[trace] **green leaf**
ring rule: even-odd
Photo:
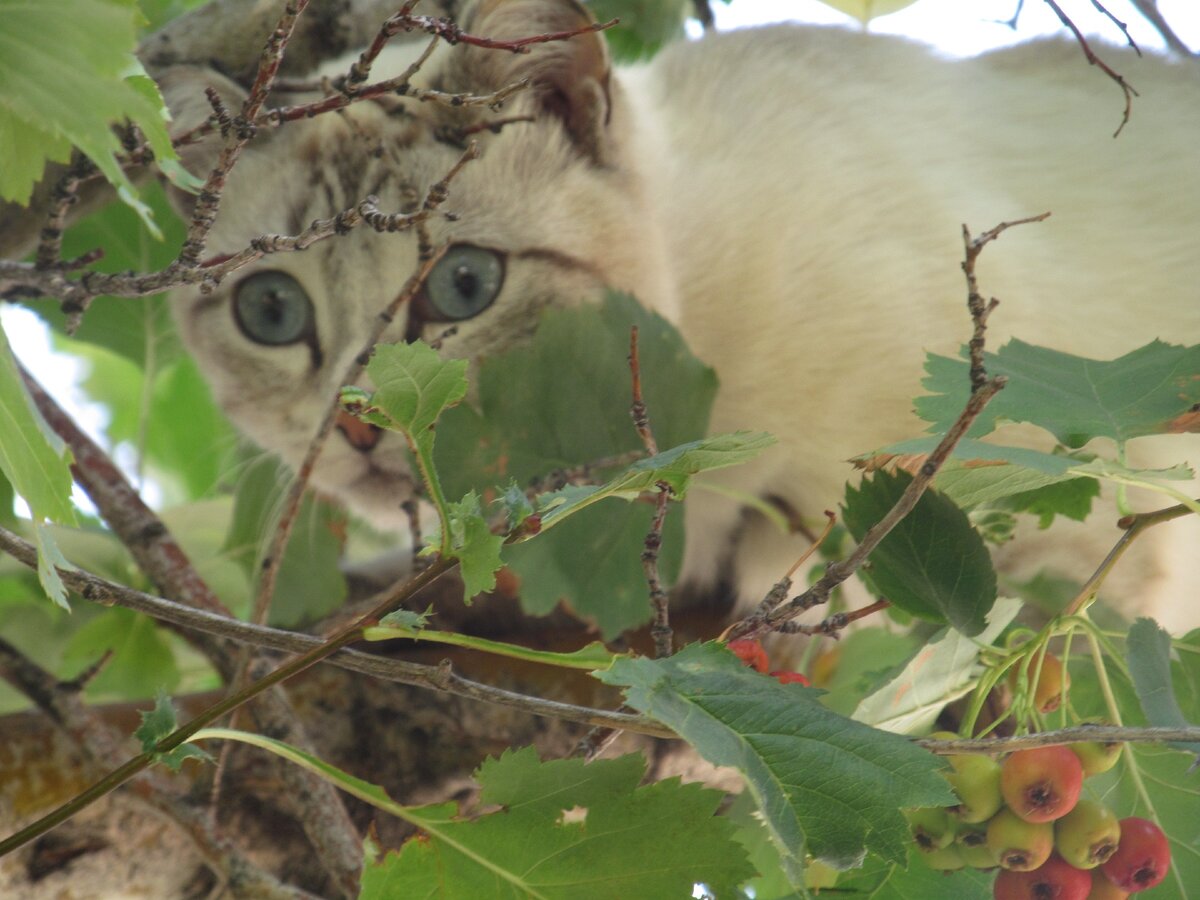
[[[88,684],[87,695],[90,700],[140,700],[160,691],[173,691],[180,682],[180,672],[166,637],[152,619],[123,608],[111,608],[90,620],[71,637],[65,649],[63,664],[73,677],[97,661],[106,653],[112,654],[98,674]]]
[[[338,566],[342,547],[338,534],[342,529],[344,515],[337,507],[309,496],[304,498],[280,567],[271,604],[270,623],[278,627],[294,627],[317,620],[340,606],[345,601],[347,586]],[[259,563],[271,540],[290,476],[274,458],[261,455],[246,463],[237,484],[233,517],[224,544],[225,551],[240,564],[249,577],[257,578]]]
[[[909,633],[898,633],[884,627],[867,627],[851,631],[839,639],[835,653],[837,661],[827,683],[819,685],[829,692],[821,699],[824,705],[835,712],[855,718],[852,714],[862,700],[877,690],[909,662],[918,648],[924,644],[924,639]],[[879,728],[879,723],[858,719]]]
[[[438,422],[437,466],[451,497],[474,490],[486,497],[552,472],[643,450],[630,421],[631,383],[628,360],[631,326],[638,327],[641,382],[652,428],[659,447],[676,447],[704,436],[717,384],[715,374],[689,352],[675,328],[625,295],[610,294],[603,303],[546,312],[529,343],[481,361],[477,380],[478,410],[464,404],[448,411]],[[505,548],[505,560],[523,579],[521,602],[526,611],[537,615],[565,599],[577,615],[598,622],[607,636],[645,622],[650,615],[640,557],[652,513],[647,509],[615,510],[610,503],[604,510],[588,510],[526,544]],[[678,513],[668,515],[659,572],[668,584],[677,570],[681,535]]]
[[[1001,420],[1029,422],[1050,431],[1063,445],[1078,447],[1095,437],[1108,437],[1120,443],[1139,436],[1185,430],[1188,410],[1200,401],[1200,346],[1184,347],[1156,341],[1112,361],[1092,360],[1011,340],[995,354],[985,353],[985,365],[991,375],[1008,377],[1008,384],[988,405],[968,433],[974,438],[991,432]],[[945,432],[960,414],[969,392],[968,362],[932,355],[927,358],[925,387],[935,395],[916,399],[916,412],[934,425],[929,430]]]
[[[1058,514],[1077,521],[1084,521],[1091,511],[1092,503],[1100,494],[1100,485],[1098,480],[1080,477],[1044,486],[1012,495],[998,504],[999,508],[1036,515],[1039,520],[1039,528],[1047,529]]]
[[[445,632],[424,627],[424,617],[407,610],[400,610],[383,618],[378,626],[363,629],[363,639],[367,641],[379,641],[403,638],[459,646],[501,656],[562,667],[592,671],[609,668],[620,655],[611,652],[598,642],[592,642],[578,650],[565,653],[531,649],[520,645],[506,643],[454,632]]]
[[[416,826],[420,834],[377,863],[369,860],[363,874],[361,900],[437,896],[449,900],[510,897],[569,898],[688,897],[694,883],[701,880],[726,896],[753,872],[732,837],[733,825],[714,814],[723,794],[673,779],[639,787],[645,762],[635,755],[589,763],[574,759],[540,763],[532,749],[505,752],[499,760],[489,760],[477,773],[483,804],[501,805],[501,810],[482,815],[469,811],[460,818],[453,803],[407,808],[392,801],[382,789],[295,748],[264,736],[224,729],[204,729],[194,739],[234,739],[266,749],[324,777],[347,792]]]
[[[65,588],[54,567],[72,568],[56,545],[52,533],[43,525],[47,520],[64,524],[74,524],[76,515],[71,501],[72,481],[69,466],[71,457],[63,442],[51,431],[35,408],[26,390],[2,327],[0,327],[0,472],[9,486],[27,502],[32,516],[38,553],[38,576],[46,594],[59,606],[69,608]],[[11,493],[8,500],[8,516],[11,516]]]
[[[492,590],[495,585],[495,574],[503,565],[499,551],[504,542],[503,536],[492,533],[482,513],[478,496],[472,490],[462,500],[447,506],[448,519],[451,532],[450,554],[460,560],[460,570],[464,584],[464,598],[468,601],[478,594]]]
[[[842,869],[858,864],[867,850],[895,862],[904,861],[910,838],[900,807],[948,805],[954,801],[937,758],[905,739],[851,721],[826,709],[816,700],[820,692],[795,685],[785,685],[746,669],[718,644],[692,644],[671,658],[620,660],[598,678],[607,683],[626,687],[627,704],[675,729],[712,764],[735,767],[744,779],[794,886],[802,885],[805,853]]]
[[[97,248],[104,248],[104,256],[88,269],[108,273],[127,271],[149,272],[162,269],[176,258],[185,236],[184,226],[170,205],[161,186],[154,182],[143,189],[143,199],[151,209],[163,235],[161,241],[151,233],[133,210],[121,203],[112,203],[68,228],[63,239],[63,257],[77,257]],[[133,361],[153,380],[158,371],[182,355],[182,349],[171,318],[168,295],[164,293],[141,298],[99,296],[92,301],[74,336],[80,342],[99,345]],[[60,336],[64,334],[67,318],[52,300],[29,304]]]
[[[166,129],[166,112],[162,101],[134,57],[139,13],[135,5],[92,0],[43,0],[37,4],[19,0],[0,0],[0,18],[5,24],[0,36],[0,133],[19,136],[31,146],[21,165],[0,176],[0,196],[21,203],[27,203],[35,178],[32,153],[62,160],[64,140],[80,148],[118,189],[118,195],[138,212],[151,230],[155,230],[149,208],[135,197],[135,188],[114,158],[122,146],[110,127],[129,118],[142,131],[158,160],[178,162]],[[179,178],[182,170],[177,167],[167,173]]]
[[[820,0],[820,2],[856,19],[865,25],[872,19],[895,12],[913,4],[917,0]]]
[[[907,862],[900,864],[870,858],[862,869],[844,874],[838,881],[834,895],[875,900],[925,900],[929,898],[953,898],[957,900],[992,900],[995,871],[979,871],[967,869],[946,873],[932,870],[924,861],[919,851],[910,847]]]
[[[570,898],[687,897],[698,880],[724,896],[753,872],[732,837],[733,825],[713,814],[723,794],[673,779],[639,787],[645,765],[639,754],[585,764],[577,759],[539,762],[533,749],[523,749],[485,762],[476,775],[482,787],[481,803],[502,805],[502,811],[470,821],[450,821],[441,808],[427,826],[428,839],[408,841],[398,854],[389,854],[381,865],[364,873],[364,898],[413,897],[420,886],[432,888],[432,895],[448,898],[507,897]]]
[[[911,512],[886,536],[869,558],[869,567],[861,573],[873,588],[903,611],[937,622],[947,622],[969,636],[983,631],[986,615],[996,598],[996,576],[983,540],[970,524],[966,514],[950,500],[935,491],[925,491]],[[882,471],[862,481],[859,487],[847,487],[843,521],[856,540],[861,541],[866,532],[892,508],[912,479],[907,473],[890,474]]]
[[[597,21],[605,22],[618,17],[620,24],[603,32],[615,59],[624,62],[647,58],[658,52],[667,42],[684,37],[683,21],[691,8],[690,0],[594,0],[589,5]]]
[[[4,331],[0,327],[0,470],[19,495],[26,500],[36,520],[46,519],[63,524],[73,524],[75,520],[74,508],[71,502],[72,478],[69,470],[70,454],[61,440],[51,431],[35,408],[26,391]]]
[[[650,504],[608,502],[604,508],[563,520],[552,530],[527,541],[504,547],[505,563],[520,580],[521,607],[532,616],[549,614],[561,602],[566,602],[574,614],[593,622],[604,639],[610,639],[650,619],[649,591],[640,560],[655,511]],[[664,524],[659,557],[660,576],[667,585],[675,579],[681,565],[683,546],[683,520],[679,509],[670,509]]]
[[[595,486],[570,486],[538,497],[538,509],[541,516],[541,530],[546,531],[567,517],[592,504],[612,496],[634,501],[643,494],[654,490],[660,482],[668,484],[676,498],[683,498],[695,474],[746,462],[777,441],[770,434],[758,432],[735,432],[694,441],[635,462],[603,485]]]
[[[378,426],[403,433],[414,455],[429,497],[437,509],[443,536],[440,550],[444,554],[449,552],[451,531],[445,497],[433,458],[435,439],[434,425],[445,410],[460,403],[467,391],[466,360],[443,360],[428,344],[419,341],[407,344],[377,346],[366,370],[377,387],[373,395],[351,386],[342,389],[341,402],[346,410]]]
[[[930,728],[944,705],[970,692],[978,678],[980,649],[993,643],[1021,610],[1021,600],[1001,597],[991,609],[986,629],[972,639],[953,629],[943,629],[923,646],[898,674],[857,705],[852,717],[856,720],[887,731],[905,734],[922,733]]]
[[[161,690],[156,697],[155,705],[152,710],[140,712],[142,722],[133,735],[140,740],[144,752],[153,752],[158,743],[172,733],[177,728],[177,717],[169,696]],[[207,753],[192,743],[185,743],[167,752],[155,754],[156,760],[166,765],[173,771],[178,771],[185,760],[190,758],[208,762],[214,761]]]
[[[1154,726],[1187,727],[1193,724],[1186,719],[1176,699],[1172,679],[1170,656],[1172,637],[1151,618],[1138,618],[1130,629],[1126,643],[1128,662],[1132,680],[1148,724]],[[1173,743],[1171,747],[1200,754],[1200,744]]]

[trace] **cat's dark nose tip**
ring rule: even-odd
[[[382,429],[375,425],[364,422],[343,410],[338,412],[335,422],[335,427],[352,447],[363,453],[369,453],[378,443],[382,434]]]

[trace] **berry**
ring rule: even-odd
[[[1053,826],[1049,823],[1035,823],[1024,821],[1008,809],[1002,809],[988,822],[987,835],[987,845],[1003,868],[1019,871],[1029,871],[1039,868],[1050,856],[1053,849]]]
[[[1086,900],[1126,900],[1131,894],[1113,884],[1098,871],[1093,873],[1092,888]]]
[[[960,801],[958,805],[950,808],[952,814],[965,823],[982,823],[990,819],[1004,805],[1001,790],[1001,766],[988,756],[962,754],[950,756],[948,760],[954,771],[946,776]]]
[[[1155,823],[1139,817],[1131,817],[1120,820],[1121,840],[1117,851],[1101,866],[1101,870],[1108,880],[1121,889],[1134,893],[1146,890],[1159,884],[1165,877],[1170,865],[1170,849],[1165,835]]]
[[[766,653],[759,641],[755,640],[740,639],[729,642],[726,646],[731,651],[746,665],[761,673],[766,673],[769,669],[769,661]]]
[[[1080,759],[1085,778],[1108,771],[1113,768],[1120,757],[1124,745],[1119,742],[1105,742],[1092,741],[1070,744],[1070,748]],[[1108,724],[1097,721],[1083,721],[1081,725],[1099,725]]]
[[[957,844],[952,843],[943,848],[922,854],[922,858],[928,866],[936,871],[948,872],[964,868],[967,864],[961,850]]]
[[[1115,814],[1104,805],[1087,799],[1081,799],[1067,815],[1057,820],[1054,824],[1056,851],[1072,866],[1082,869],[1092,869],[1108,860],[1116,851],[1121,838],[1120,825]]]
[[[912,836],[919,849],[925,853],[943,849],[953,842],[956,829],[955,823],[945,808],[921,808],[905,811],[905,816],[908,821]]]
[[[1058,856],[1053,856],[1036,870],[1026,872],[1003,870],[999,873],[993,887],[993,897],[997,900],[1086,900],[1091,890],[1093,878],[1090,872],[1072,867]]]
[[[998,859],[996,855],[987,845],[987,824],[973,824],[961,825],[955,836],[954,842],[967,866],[977,869],[988,869],[995,868],[998,864]]]
[[[1042,657],[1039,671],[1038,666],[1039,662],[1036,656],[1029,662],[1028,675],[1031,680],[1037,674],[1037,682],[1030,685],[1033,707],[1042,713],[1048,713],[1058,709],[1065,691],[1070,685],[1069,674],[1059,659],[1054,655],[1047,653]],[[1016,692],[1020,678],[1020,666],[1014,666],[1009,672],[1008,680],[1011,688]]]
[[[1083,776],[1082,767],[1078,757],[1065,746],[1048,746],[1013,752],[1002,763],[1001,780],[1002,793],[1007,806],[1020,817],[1031,822],[1050,822],[1067,814],[1075,805],[1081,792]]]
[[[809,679],[804,675],[798,672],[783,670],[778,670],[768,673],[782,684],[798,683],[804,686],[811,686]]]

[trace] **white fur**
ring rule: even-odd
[[[968,337],[960,223],[979,231],[1006,220],[1052,210],[1049,221],[1012,230],[986,250],[979,267],[982,289],[1002,300],[988,331],[993,349],[1008,335],[1102,359],[1122,354],[1157,336],[1179,343],[1200,342],[1200,83],[1194,66],[1108,54],[1140,91],[1131,122],[1115,141],[1121,95],[1071,44],[1041,43],[966,61],[948,62],[907,41],[830,29],[781,26],[723,35],[669,48],[650,63],[613,73],[600,148],[588,145],[549,115],[485,138],[483,158],[462,171],[447,205],[460,220],[434,223],[434,240],[468,241],[509,252],[508,278],[498,303],[445,342],[445,353],[476,359],[527,335],[539,307],[599,297],[606,286],[629,290],[679,324],[692,348],[722,379],[712,430],[768,429],[781,441],[760,463],[725,471],[715,480],[746,495],[780,495],[814,525],[840,498],[851,456],[921,432],[910,411],[927,349],[951,355]],[[230,414],[252,437],[295,463],[374,316],[415,267],[415,239],[363,232],[260,265],[289,269],[315,298],[326,364],[312,372],[306,348],[255,347],[234,328],[224,299],[180,309],[181,328]],[[290,125],[248,155],[233,175],[212,250],[232,250],[263,230],[282,230],[353,203],[396,169],[419,193],[448,169],[457,152],[423,133],[445,120],[435,107],[410,104],[422,137],[412,149],[391,149],[388,135],[402,126],[381,107],[362,103],[346,114]],[[744,512],[728,498],[697,490],[689,502],[685,581],[712,585],[732,563],[741,599],[753,602],[804,546],[749,515],[732,561],[728,552]],[[1200,531],[1193,521],[1172,524],[1123,571],[1127,610],[1151,610],[1172,626],[1196,620],[1194,595]],[[399,503],[410,492],[400,440],[392,438],[367,457],[334,440],[318,467],[315,482],[383,525],[401,526]],[[1078,578],[1089,572],[1113,537],[1092,527],[1052,549],[1041,534],[1006,551],[1020,573],[1048,562]],[[484,50],[441,51],[426,75],[469,79]],[[1157,462],[1200,461],[1195,440],[1150,448]],[[515,6],[492,3],[509,16],[477,23],[479,33],[522,33]],[[516,254],[531,247],[581,261],[576,267]],[[504,110],[504,116],[541,109],[528,95]],[[404,198],[399,184],[379,189],[385,208]],[[553,0],[526,0],[519,10],[559,7]],[[386,63],[398,69],[413,51],[401,48]],[[365,150],[388,147],[380,160]]]

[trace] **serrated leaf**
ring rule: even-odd
[[[966,869],[949,872],[934,871],[925,862],[917,850],[913,847],[905,864],[891,863],[876,859],[869,859],[862,869],[847,873],[837,880],[836,895],[877,900],[926,900],[930,898],[953,898],[957,900],[992,900],[995,872]]]
[[[934,491],[925,491],[911,512],[887,535],[868,559],[869,566],[860,573],[876,590],[902,611],[936,622],[947,622],[969,636],[983,631],[986,616],[996,598],[996,575],[986,548],[964,512],[950,500]],[[843,521],[853,536],[860,541],[868,529],[887,514],[913,479],[906,472],[892,474],[881,471],[863,480],[858,487],[847,487]]]
[[[141,743],[143,751],[148,753],[153,752],[158,742],[172,733],[177,727],[177,717],[169,696],[161,690],[156,697],[155,704],[152,710],[139,712],[143,723],[135,730],[134,735]],[[213,761],[209,754],[192,743],[185,743],[165,753],[155,753],[156,761],[165,764],[173,771],[178,771],[186,759],[194,759],[207,762]]]
[[[999,504],[1000,508],[1034,515],[1038,517],[1039,528],[1046,529],[1051,525],[1055,517],[1060,515],[1076,521],[1084,521],[1091,511],[1092,503],[1100,494],[1099,481],[1091,478],[1075,478],[1011,495]]]
[[[1186,719],[1176,700],[1171,674],[1171,636],[1152,619],[1142,617],[1135,621],[1128,634],[1126,645],[1129,671],[1148,725],[1170,727],[1187,727],[1193,724]],[[1171,747],[1200,754],[1200,744],[1173,743]]]
[[[640,559],[655,511],[651,504],[609,502],[602,508],[561,521],[553,530],[522,543],[504,547],[505,562],[520,581],[521,607],[531,615],[547,615],[561,602],[566,602],[573,614],[592,622],[606,641],[650,619],[649,591]],[[658,557],[660,577],[668,584],[674,581],[681,565],[684,533],[682,511],[669,508]]]
[[[630,421],[631,383],[628,360],[631,326],[638,326],[641,388],[659,447],[675,447],[705,435],[717,377],[688,351],[679,333],[670,324],[626,295],[611,294],[603,303],[546,312],[529,343],[481,361],[478,376],[478,411],[465,404],[448,411],[438,422],[437,465],[451,497],[474,489],[484,496],[496,486],[524,485],[551,472],[643,450]],[[651,513],[618,509],[587,510],[537,540],[505,549],[505,559],[523,578],[521,603],[533,615],[565,600],[577,615],[600,623],[607,636],[644,622],[650,617],[640,556]],[[668,516],[660,566],[660,575],[668,585],[677,570],[680,535],[677,511]],[[542,572],[550,572],[554,584],[543,581]]]
[[[449,554],[459,559],[459,565],[464,584],[464,599],[469,602],[472,597],[492,589],[495,585],[495,573],[503,566],[500,551],[505,539],[500,535],[493,534],[482,514],[478,496],[470,491],[461,501],[448,505],[447,510],[451,539]]]
[[[166,127],[165,108],[155,88],[151,93],[134,54],[138,16],[136,5],[90,0],[43,0],[37,4],[16,0],[0,0],[0,18],[5,22],[0,37],[0,128],[33,143],[33,151],[61,159],[64,140],[80,148],[118,189],[118,195],[138,212],[151,230],[155,229],[149,208],[138,200],[133,186],[115,159],[122,146],[110,126],[128,119],[134,122],[145,136],[157,159],[177,161]],[[27,203],[33,184],[28,156],[19,175],[0,176],[0,197]]]
[[[53,534],[43,521],[34,521],[33,525],[37,550],[37,571],[39,582],[46,594],[55,604],[64,609],[70,609],[65,586],[58,572],[58,568],[70,569],[74,568],[65,557],[55,542]]]
[[[735,432],[694,441],[635,462],[605,483],[597,486],[571,486],[538,497],[538,510],[541,515],[541,531],[546,531],[569,516],[594,503],[614,497],[635,501],[642,493],[653,491],[660,482],[669,485],[675,498],[684,498],[692,475],[746,462],[777,441],[770,434],[759,432]]]
[[[820,692],[795,685],[784,685],[740,666],[721,646],[710,643],[691,645],[669,659],[620,660],[599,680],[624,687],[628,704],[678,732],[712,764],[735,767],[743,777],[795,887],[802,885],[805,853],[843,869],[857,864],[868,850],[896,863],[905,859],[910,838],[900,807],[947,805],[953,801],[947,782],[938,774],[943,765],[933,755],[902,738],[851,721],[828,710],[816,701]]]
[[[979,635],[970,639],[954,629],[943,629],[923,646],[897,675],[859,703],[852,715],[853,719],[884,730],[904,734],[921,733],[930,727],[945,704],[965,695],[972,689],[978,675],[980,647],[991,645],[1021,610],[1021,600],[1001,597],[994,605],[988,617],[988,625]]]
[[[508,752],[484,765],[477,774],[484,802],[504,804],[498,812],[459,817],[454,803],[407,808],[392,801],[382,789],[288,745],[263,736],[224,729],[204,729],[194,739],[234,739],[267,749],[329,780],[338,787],[418,827],[418,835],[380,861],[367,861],[359,900],[435,896],[449,900],[510,897],[573,900],[577,898],[688,897],[696,880],[727,894],[753,873],[732,836],[733,826],[714,814],[723,794],[673,779],[639,787],[645,765],[640,755],[587,763],[574,759],[540,763],[532,749]]]
[[[1156,341],[1111,361],[1094,360],[1011,340],[995,354],[985,353],[985,365],[992,376],[1004,375],[1009,383],[986,407],[968,434],[977,437],[991,432],[1001,420],[1033,423],[1051,432],[1065,446],[1078,447],[1095,437],[1107,437],[1121,443],[1138,436],[1179,431],[1181,418],[1200,400],[1200,346],[1184,347]],[[933,424],[930,431],[946,431],[963,409],[969,388],[968,362],[932,355],[927,358],[925,387],[935,395],[916,399],[916,413]]]
[[[412,343],[377,346],[366,370],[377,389],[370,394],[352,387],[342,389],[343,408],[371,423],[403,433],[414,455],[428,494],[438,511],[443,534],[442,553],[449,551],[449,525],[445,497],[433,458],[435,439],[434,425],[445,410],[461,402],[467,391],[467,360],[444,360],[428,344],[418,341]]]

